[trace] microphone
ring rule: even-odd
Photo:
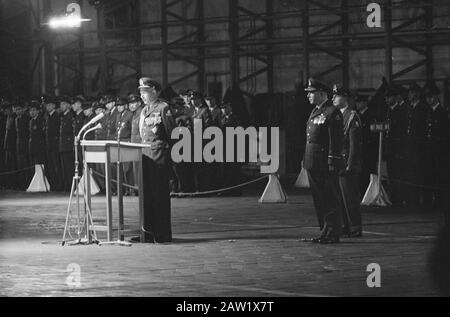
[[[82,128],[77,136],[78,139],[80,139],[81,134],[86,128],[95,123],[104,117],[104,113],[100,113],[92,119],[85,125]]]
[[[98,129],[101,129],[102,127],[101,123],[98,123],[96,126],[89,129],[83,134],[83,140],[85,140],[86,135],[91,132]]]

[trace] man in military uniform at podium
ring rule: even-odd
[[[313,196],[313,200],[318,219],[321,232],[319,237],[311,239],[303,239],[301,241],[325,244],[338,243],[341,235],[342,227],[341,229],[342,220],[340,200],[340,191],[338,174],[342,167],[343,120],[341,112],[336,108],[332,104],[328,99],[328,94],[332,91],[326,84],[314,79],[310,79],[308,87],[304,90],[308,92],[308,98],[311,104],[315,106],[307,122],[307,140],[303,162],[307,173]]]
[[[168,104],[158,99],[158,95],[161,90],[161,85],[155,80],[151,78],[145,77],[139,80],[139,89],[142,100],[145,105],[141,112],[139,126],[142,143],[150,145],[150,147],[143,149],[143,179],[144,201],[144,217],[143,230],[145,230],[145,242],[152,242],[163,243],[172,241],[170,196],[169,179],[171,133],[175,125],[170,109]]]

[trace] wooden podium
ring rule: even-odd
[[[117,168],[117,162],[125,163],[132,162],[138,164],[138,175],[135,175],[138,184],[139,202],[139,229],[142,242],[144,239],[144,234],[142,230],[143,222],[143,192],[142,169],[142,149],[150,146],[146,144],[124,142],[120,142],[120,161],[119,158],[119,145],[118,141],[102,141],[98,140],[94,141],[82,140],[81,144],[84,154],[84,172],[86,184],[85,197],[88,210],[92,211],[91,207],[90,170],[88,163],[94,163],[105,164],[106,205],[106,219],[107,223],[106,227],[99,226],[95,226],[95,231],[107,231],[107,241],[113,241],[112,204],[111,180],[112,168]],[[123,206],[122,193],[118,184],[117,188],[119,216],[118,221],[122,233],[123,227]],[[89,241],[91,241],[91,230],[94,228],[88,228],[87,233]],[[123,234],[117,238],[123,241]],[[89,224],[88,220],[86,223]]]

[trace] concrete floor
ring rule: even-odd
[[[298,192],[289,193],[289,202],[285,204],[258,204],[258,196],[172,199],[172,214],[174,242],[170,244],[135,244],[131,247],[89,245],[85,246],[60,246],[64,225],[68,196],[63,194],[31,194],[3,191],[0,195],[0,295],[9,296],[251,296],[434,296],[439,294],[431,281],[429,270],[429,258],[438,227],[438,215],[427,212],[371,208],[362,210],[365,227],[364,237],[359,239],[343,239],[339,245],[315,245],[298,241],[301,236],[314,236],[317,232],[315,215],[310,195]],[[125,223],[128,228],[137,228],[137,198],[125,197]],[[369,273],[365,270],[371,262],[381,266],[381,288],[368,288],[366,281]],[[95,223],[104,223],[104,197],[94,197],[94,210]],[[73,265],[80,268],[80,274],[69,272]],[[101,240],[105,237],[99,234]]]

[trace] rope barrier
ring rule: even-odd
[[[32,166],[28,167],[12,171],[4,172],[0,173],[0,176],[8,175],[17,173],[32,169],[36,168],[34,167],[36,166]]]
[[[251,184],[256,183],[268,177],[269,177],[269,175],[265,175],[263,176],[258,178],[247,182],[229,187],[223,188],[221,189],[208,191],[191,193],[177,193],[173,194],[173,196],[184,197],[192,197],[208,195],[221,193],[229,191],[235,189],[239,188],[244,187]],[[121,184],[125,187],[127,187],[133,189],[138,190],[138,187],[134,186],[124,183]],[[106,176],[96,171],[92,171],[95,172],[93,173],[103,178]],[[111,179],[112,182],[117,183],[117,180],[113,179]]]

